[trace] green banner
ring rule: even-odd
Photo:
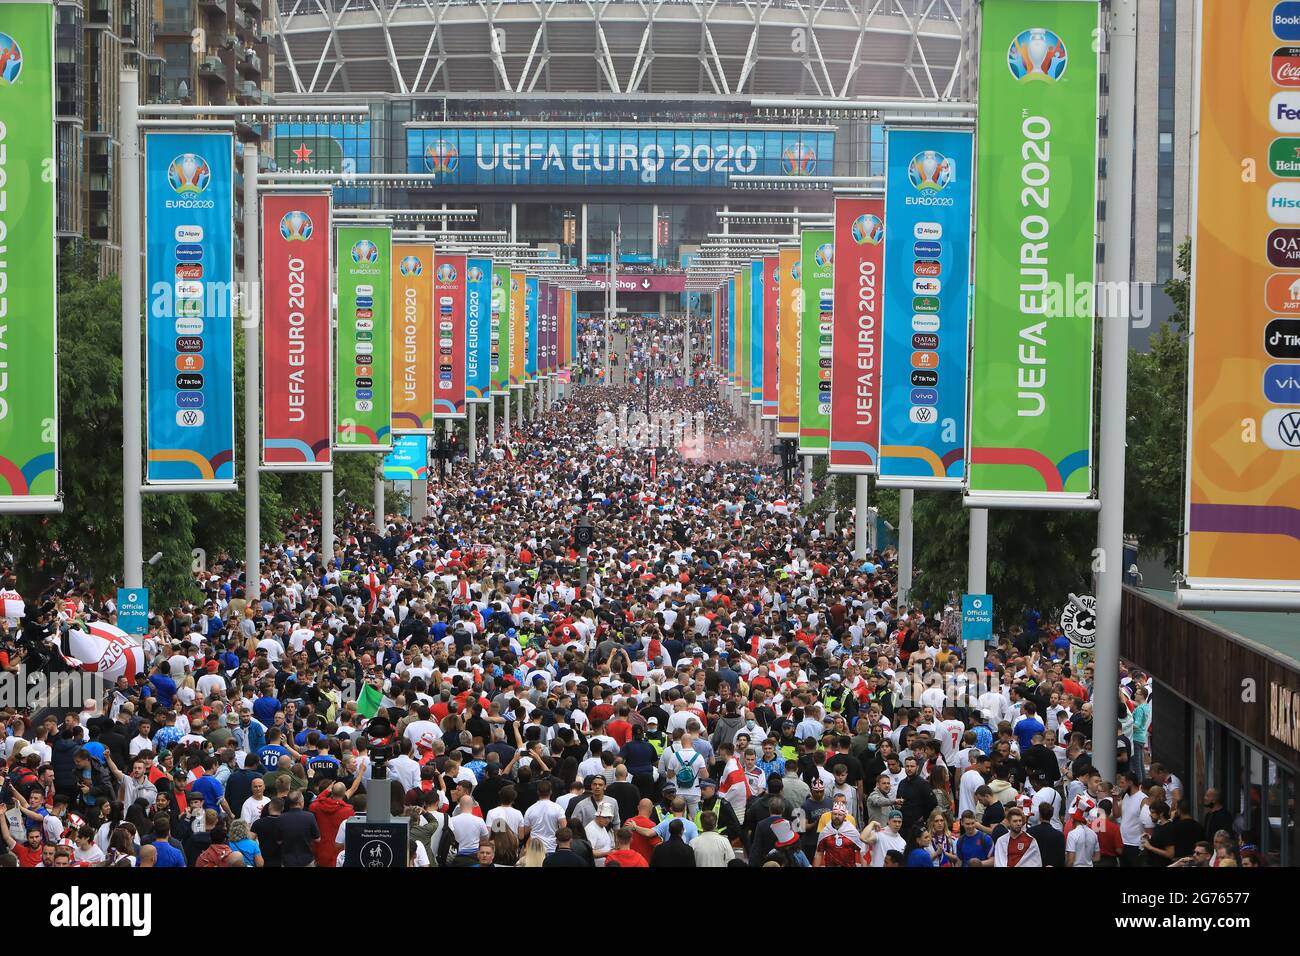
[[[386,226],[338,227],[336,237],[338,280],[337,389],[337,426],[335,447],[340,451],[387,451],[392,445],[391,420],[390,302],[391,298],[391,228]]]
[[[0,497],[12,507],[27,511],[54,511],[59,491],[58,471],[56,266],[54,156],[53,7],[51,3],[0,3]]]
[[[816,230],[802,232],[800,260],[802,291],[798,301],[800,356],[799,381],[799,454],[826,455],[829,447],[832,303],[833,299],[833,230]]]
[[[510,269],[508,265],[493,266],[491,285],[491,333],[490,390],[492,395],[508,395],[511,346],[510,303]]]
[[[1092,489],[1091,415],[1092,409],[1097,141],[1099,4],[1094,0],[983,0],[979,85],[977,229],[971,400],[971,458],[967,493],[984,505],[998,506],[998,496],[1058,497],[1062,509],[1089,496]],[[940,238],[917,235],[918,241]]]

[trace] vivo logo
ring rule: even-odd
[[[1300,405],[1300,365],[1274,364],[1265,371],[1263,383],[1265,396],[1269,402],[1281,405]]]

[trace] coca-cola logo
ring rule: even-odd
[[[1300,88],[1300,47],[1295,46],[1281,47],[1274,51],[1271,61],[1271,68],[1273,81],[1280,86],[1292,88]]]

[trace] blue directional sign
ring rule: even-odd
[[[119,588],[117,594],[117,626],[127,634],[144,635],[148,629],[148,611],[149,605],[148,588]]]
[[[962,596],[962,640],[989,640],[992,636],[993,614],[993,604],[991,594],[967,594]]]

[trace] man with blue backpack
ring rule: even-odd
[[[700,781],[708,776],[707,761],[693,746],[694,736],[688,732],[683,734],[678,742],[668,747],[661,762],[661,767],[666,778],[676,784],[678,798],[685,800],[687,807],[687,816],[693,818],[700,800]]]

